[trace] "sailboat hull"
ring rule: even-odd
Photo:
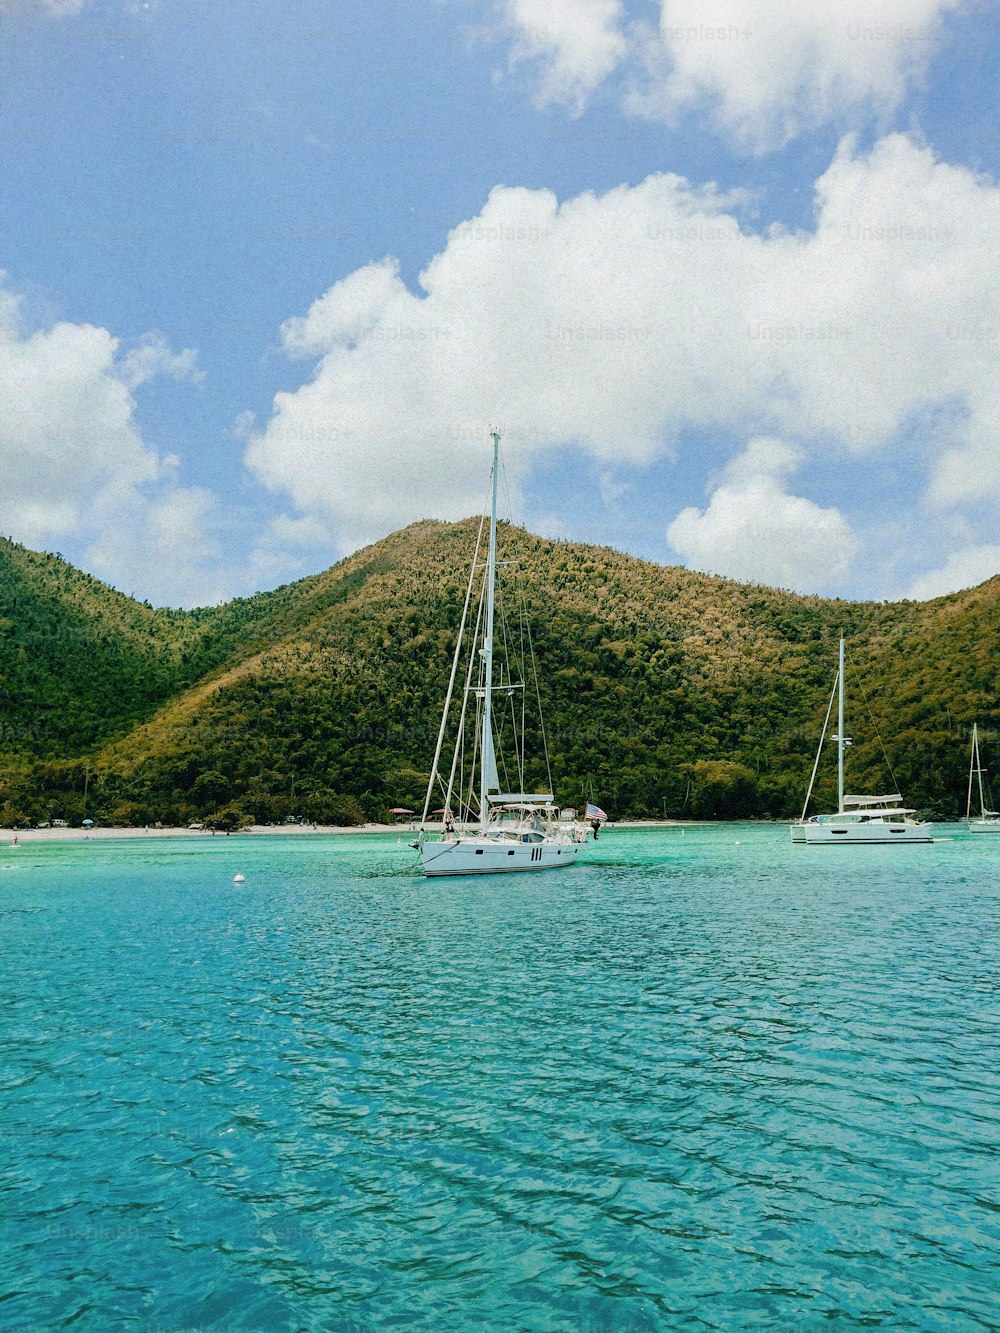
[[[865,822],[808,822],[793,824],[790,830],[792,843],[818,846],[849,845],[926,844],[934,841],[929,826],[913,823],[869,820]]]
[[[485,838],[470,837],[458,839],[423,843],[420,849],[423,871],[428,877],[495,874],[535,871],[560,868],[573,864],[584,844],[570,841],[560,841],[527,843]]]
[[[493,444],[488,555],[480,605],[468,657],[464,695],[456,730],[451,770],[446,785],[439,767],[459,665],[466,623],[477,575],[482,529],[480,525],[426,797],[422,824],[426,822],[436,782],[444,788],[445,804],[441,811],[444,836],[436,841],[419,841],[423,874],[429,877],[476,876],[558,869],[574,863],[584,842],[584,829],[571,820],[558,820],[551,783],[547,793],[501,790],[493,725],[493,700],[495,691],[510,698],[527,687],[511,675],[511,643],[500,605],[500,645],[507,666],[494,673],[494,643],[496,636],[497,590],[496,586],[497,500],[500,435],[495,429],[490,432]],[[470,754],[478,758],[478,793],[474,792],[471,772],[466,784],[463,767],[455,777],[460,758],[464,764],[467,730],[474,730]],[[467,814],[478,815],[478,826],[456,827],[452,814],[456,797]],[[524,785],[524,711],[514,770]],[[527,627],[521,620],[520,639],[522,658]],[[466,727],[470,702],[474,728]],[[599,821],[594,822],[595,839]]]
[[[789,827],[792,845],[829,846],[839,845],[862,846],[905,844],[928,844],[933,842],[932,827],[928,822],[912,818],[916,811],[900,804],[902,798],[898,792],[882,795],[847,795],[844,788],[845,768],[845,747],[852,742],[845,734],[845,644],[842,635],[839,644],[839,660],[834,689],[837,699],[838,811],[833,813],[805,818],[822,752],[834,699],[831,695],[801,818]]]

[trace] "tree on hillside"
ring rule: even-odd
[[[693,763],[682,765],[682,770],[691,777],[690,809],[693,816],[700,819],[729,819],[750,818],[760,813],[756,774],[741,763],[723,760],[700,760]]]

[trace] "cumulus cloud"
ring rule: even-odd
[[[334,285],[306,314],[284,325],[288,353],[313,358],[316,368],[301,389],[276,395],[270,419],[251,431],[246,458],[255,476],[334,532],[340,550],[349,550],[418,517],[456,518],[478,509],[488,453],[488,423],[505,420],[514,485],[527,484],[539,452],[575,444],[604,468],[645,464],[683,448],[690,428],[790,437],[816,456],[869,456],[916,479],[938,509],[1000,495],[1000,423],[992,406],[1000,393],[1000,277],[994,261],[995,236],[1000,233],[1000,191],[991,181],[935,160],[933,152],[903,136],[889,136],[864,155],[847,139],[817,186],[815,228],[809,232],[755,234],[740,222],[744,201],[666,174],[636,185],[559,201],[549,191],[496,188],[479,216],[455,228],[411,291],[390,259],[367,266]]]
[[[690,567],[709,573],[812,593],[833,590],[848,572],[858,545],[849,523],[835,507],[824,507],[788,491],[788,479],[802,460],[801,452],[776,438],[759,437],[750,441],[745,451],[730,462],[704,511],[692,507],[683,510],[667,528],[667,540]]]
[[[174,602],[202,591],[215,592],[205,569],[218,552],[204,533],[213,507],[208,492],[176,485],[174,456],[163,458],[144,439],[136,419],[132,390],[156,373],[190,375],[194,369],[194,353],[173,354],[160,335],[151,335],[120,357],[120,344],[107,329],[63,321],[37,330],[23,324],[18,297],[4,285],[0,273],[0,529],[33,548],[69,544],[90,550],[85,561],[96,574],[144,595]]]
[[[102,522],[85,555],[86,568],[131,595],[175,606],[189,606],[214,604],[231,596],[232,572],[221,565],[220,517],[215,495],[204,487],[172,487],[153,497],[134,497],[130,505]]]
[[[263,530],[250,554],[248,564],[254,587],[270,586],[312,573],[336,560],[336,545],[330,532],[322,522],[311,516],[295,518],[285,513],[270,520]]]
[[[134,400],[114,367],[118,343],[106,329],[60,322],[45,330],[23,331],[17,323],[18,304],[8,292],[5,321],[0,327],[0,481],[5,525],[12,534],[32,544],[55,540],[80,528],[97,495],[107,502],[157,478],[159,469],[156,454],[146,446],[134,421]]]
[[[945,15],[958,7],[962,0],[842,0],[837,4],[803,4],[801,0],[757,0],[751,7],[743,0],[659,0],[658,23],[649,23],[644,5],[625,6],[622,0],[506,0],[504,29],[512,44],[512,62],[533,61],[539,72],[539,101],[565,103],[578,112],[596,89],[617,71],[626,74],[625,108],[644,117],[672,122],[684,111],[707,113],[720,131],[749,152],[778,149],[800,134],[829,123],[843,124],[863,113],[886,116],[900,106],[909,87],[921,76],[941,36]]]
[[[119,377],[130,390],[157,376],[167,376],[177,380],[190,379],[199,383],[204,377],[197,364],[197,350],[188,348],[176,354],[171,350],[165,337],[159,333],[154,332],[145,335],[136,341],[124,354],[119,357],[117,371]]]
[[[922,574],[913,581],[905,595],[915,600],[927,600],[974,586],[1000,573],[1000,545],[982,544],[967,547],[951,554],[942,567]]]
[[[627,50],[626,39],[621,29],[624,10],[621,0],[506,0],[504,29],[512,39],[512,63],[532,62],[537,66],[540,76],[539,99],[543,104],[550,102],[567,103],[579,111],[590,95],[623,60]]]
[[[839,123],[860,109],[885,115],[899,106],[911,82],[920,75],[941,33],[943,18],[960,0],[841,0],[836,4],[804,4],[799,0],[758,0],[750,7],[742,0],[662,0],[659,27],[644,45],[645,70],[627,102],[631,109],[646,116],[671,120],[682,108],[708,107],[720,129],[738,144],[754,152],[782,147],[799,134],[829,122]]]

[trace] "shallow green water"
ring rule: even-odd
[[[1000,843],[956,837],[929,847],[792,849],[784,827],[732,827],[606,832],[589,864],[543,875],[428,882],[412,874],[412,853],[394,837],[146,840],[0,848],[0,1128],[5,1160],[0,1179],[0,1328],[423,1328],[622,1329],[859,1326],[965,1329],[998,1326]]]

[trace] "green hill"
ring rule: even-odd
[[[39,756],[73,755],[126,730],[199,676],[194,662],[212,613],[159,611],[126,597],[52,555],[36,553],[0,537],[0,731],[4,751]]]
[[[187,612],[155,610],[124,597],[57,559],[5,543],[0,546],[0,696],[5,717],[0,819],[82,818],[85,787],[88,815],[102,822],[187,822],[227,806],[267,823],[289,815],[344,822],[375,817],[394,804],[419,807],[433,748],[478,520],[456,524],[418,523],[308,579],[218,608]],[[968,729],[978,719],[987,763],[1000,749],[996,662],[1000,645],[1000,579],[930,603],[858,603],[812,598],[649,564],[605,548],[550,541],[505,526],[503,555],[523,592],[541,678],[550,755],[559,799],[577,803],[592,790],[613,815],[789,815],[800,806],[832,682],[837,636],[848,636],[852,784],[862,789],[891,786],[879,735],[908,802],[953,815],[964,793]],[[829,802],[833,774],[826,771],[818,796]]]

